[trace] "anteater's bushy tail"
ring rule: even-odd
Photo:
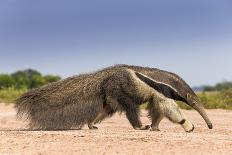
[[[46,87],[35,89],[24,94],[19,98],[17,99],[15,107],[17,110],[17,117],[23,117],[29,120],[31,124],[29,124],[31,129],[52,130],[60,130],[69,129],[73,127],[79,128],[90,121],[94,120],[97,114],[102,108],[102,101],[97,97],[92,96],[92,98],[85,99],[76,94],[79,92],[74,91],[64,95],[60,92],[56,93],[51,92],[49,86]]]

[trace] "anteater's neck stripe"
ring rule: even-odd
[[[135,72],[136,76],[141,80],[157,91],[161,93],[166,97],[173,99],[184,101],[186,100],[182,97],[181,96],[176,89],[169,85],[169,84],[158,81],[155,80],[150,77],[147,76],[141,73],[137,72]]]
[[[173,90],[177,93],[178,93],[176,89],[169,85],[165,83],[158,81],[155,80],[150,77],[147,76],[141,73],[138,72],[134,73],[138,76],[144,76],[142,77],[147,78],[155,83],[163,85],[165,85]]]

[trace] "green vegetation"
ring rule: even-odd
[[[16,99],[17,98],[21,95],[27,91],[27,89],[20,89],[10,88],[6,88],[4,89],[0,89],[0,104],[1,102],[6,103],[13,103]]]
[[[225,90],[217,92],[206,92],[199,94],[199,96],[201,100],[204,104],[206,108],[211,109],[219,108],[226,109],[231,109],[232,111],[232,89],[227,89],[229,90]]]
[[[12,74],[0,74],[0,102],[11,103],[15,101],[15,99],[25,92],[31,89],[40,87],[51,82],[53,82],[57,81],[61,79],[59,76],[49,75],[47,75],[43,76],[42,74],[35,70],[31,69],[26,69],[28,70],[18,71]]]
[[[204,105],[205,108],[210,109],[218,109],[216,108],[224,109],[228,109],[232,110],[232,89],[228,89],[228,90],[219,91],[211,92],[204,92],[196,94],[199,96],[199,97],[201,101]],[[191,107],[182,102],[178,102],[178,104],[181,108],[186,109],[191,109]]]
[[[220,91],[232,89],[232,82],[227,81],[223,81],[225,82],[218,83],[214,86],[204,86],[204,89],[202,90],[207,91]]]
[[[54,82],[60,80],[60,76],[48,75],[43,76],[42,74],[35,70],[31,69],[26,69],[28,70],[18,71],[10,75],[4,74],[0,74],[0,89],[9,88],[9,87],[13,87],[17,89],[31,89],[39,87],[46,84],[50,82]]]

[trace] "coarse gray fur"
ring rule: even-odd
[[[180,77],[172,73],[153,68],[125,65],[116,65],[88,74],[84,74],[67,78],[27,92],[17,99],[15,107],[18,111],[18,117],[26,116],[26,118],[30,120],[30,126],[32,129],[51,130],[63,130],[73,128],[80,128],[87,123],[90,129],[96,128],[93,124],[98,123],[108,116],[112,116],[115,112],[120,111],[125,112],[128,119],[134,129],[148,129],[150,126],[142,126],[142,125],[139,119],[139,105],[145,102],[149,102],[148,109],[152,122],[151,129],[158,130],[159,123],[164,116],[170,119],[172,122],[181,124],[187,132],[193,131],[194,127],[181,112],[173,100],[180,100],[190,105],[200,113],[210,128],[212,128],[212,125],[204,111],[203,107],[195,93],[192,90]]]

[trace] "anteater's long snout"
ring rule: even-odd
[[[198,111],[198,113],[202,116],[206,123],[209,129],[212,129],[213,127],[212,123],[211,122],[206,113],[202,104],[199,104],[191,106],[197,111]]]

